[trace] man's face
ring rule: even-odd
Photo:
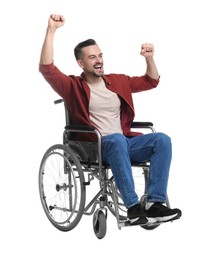
[[[101,52],[100,48],[96,45],[91,45],[93,46],[89,46],[82,48],[82,58],[79,60],[78,61],[79,66],[81,67],[86,75],[98,77],[102,76],[104,72],[103,65],[103,55]]]

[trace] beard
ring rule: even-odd
[[[96,77],[100,77],[103,76],[104,72],[103,70],[99,72],[94,71],[92,74],[93,75]]]
[[[85,73],[91,76],[95,77],[99,77],[103,76],[104,72],[103,68],[99,69],[89,70],[85,70]]]

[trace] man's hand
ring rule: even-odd
[[[51,14],[53,15],[50,15],[48,22],[48,27],[55,30],[60,27],[64,25],[65,21],[65,20],[64,16],[56,14]]]
[[[148,58],[152,58],[154,55],[154,45],[149,43],[146,43],[141,45],[141,49],[140,54],[146,58],[146,59]]]

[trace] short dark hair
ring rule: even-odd
[[[80,59],[81,57],[82,52],[82,48],[93,45],[97,45],[96,41],[92,39],[88,39],[84,41],[79,43],[74,49],[74,53],[76,60]]]

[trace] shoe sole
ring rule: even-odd
[[[147,218],[145,217],[139,217],[137,218],[129,219],[130,225],[136,225],[145,224],[149,222]]]
[[[164,222],[172,221],[180,218],[180,215],[179,214],[175,214],[173,215],[161,217],[153,217],[155,218],[151,217],[148,217],[148,221],[149,223]]]

